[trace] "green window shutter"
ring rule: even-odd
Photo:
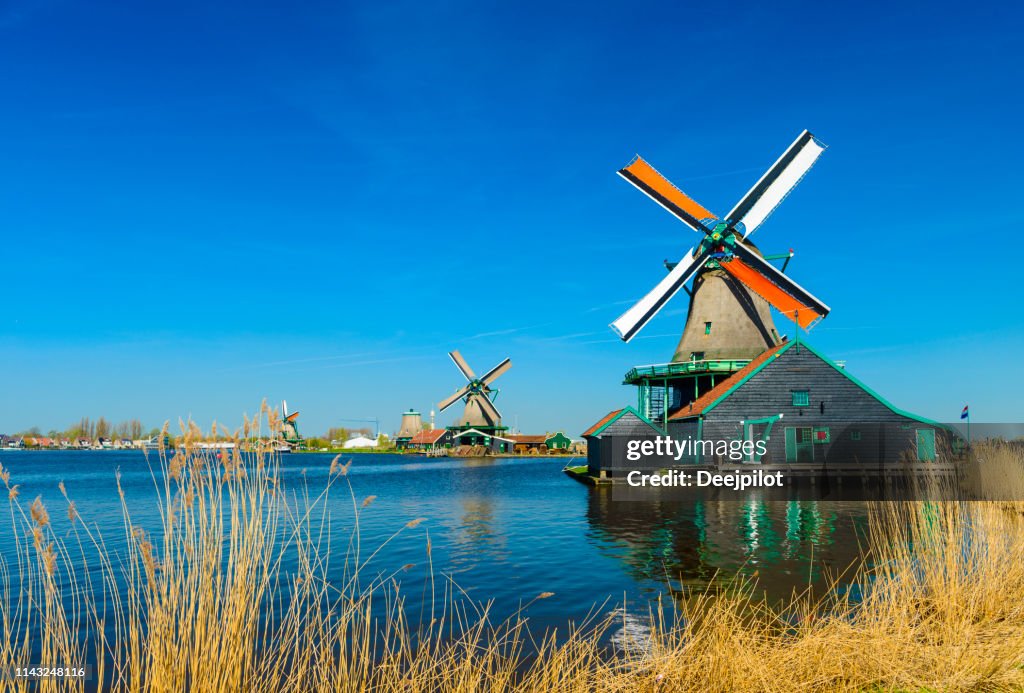
[[[785,427],[785,450],[786,462],[796,462],[796,429],[792,427]]]
[[[917,457],[918,461],[923,461],[932,462],[936,460],[935,449],[935,434],[934,429],[916,429],[917,447]]]
[[[810,405],[810,398],[808,390],[791,390],[792,400],[792,406],[805,407]]]
[[[812,427],[794,427],[792,458],[792,462],[802,463],[813,462],[814,458],[814,437]]]

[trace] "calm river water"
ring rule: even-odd
[[[647,600],[707,585],[715,576],[754,575],[771,598],[782,598],[843,571],[857,559],[859,540],[867,527],[863,504],[743,501],[681,504],[613,501],[610,490],[585,487],[562,474],[564,457],[479,460],[355,454],[348,478],[357,500],[377,496],[359,517],[364,556],[416,517],[427,518],[419,527],[404,530],[372,561],[373,573],[392,573],[408,563],[415,566],[400,575],[410,614],[419,611],[429,575],[426,539],[431,540],[434,577],[449,576],[475,601],[494,600],[493,615],[504,618],[544,591],[555,595],[530,605],[526,615],[538,630],[581,620],[594,610],[605,614],[623,603],[646,610]],[[99,528],[111,550],[123,550],[125,539],[114,474],[121,470],[123,488],[135,523],[155,532],[159,527],[153,473],[142,452],[0,451],[0,461],[20,488],[23,505],[42,495],[58,532],[66,530],[65,503],[56,486],[62,479],[83,520]],[[282,483],[295,490],[305,482],[314,493],[324,489],[332,454],[282,455]],[[343,555],[352,524],[352,501],[343,483],[327,502],[332,531],[331,551]],[[0,524],[0,555],[9,560],[12,529],[8,520]]]

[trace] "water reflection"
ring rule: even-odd
[[[496,525],[493,499],[479,496],[459,498],[461,510],[459,523],[451,528],[447,534],[446,541],[449,547],[449,561],[451,572],[456,573],[471,570],[481,562],[504,562],[508,557],[506,547],[507,540],[505,534]]]
[[[317,513],[325,518],[329,532],[321,548],[331,557],[331,580],[341,580],[352,546],[356,512],[363,498],[375,495],[376,501],[359,511],[359,538],[367,577],[397,575],[412,620],[431,610],[432,585],[451,575],[460,590],[481,602],[493,600],[495,621],[508,617],[540,593],[555,593],[529,606],[530,622],[540,629],[583,621],[599,603],[608,611],[623,603],[646,609],[646,600],[665,593],[667,585],[702,589],[735,575],[755,573],[770,595],[782,598],[809,582],[820,586],[856,559],[866,522],[863,504],[830,502],[616,501],[608,488],[592,489],[566,479],[558,462],[543,458],[482,460],[421,459],[389,455],[360,455]],[[118,469],[131,517],[159,543],[160,524],[155,491],[162,484],[158,474],[140,453],[69,452],[8,454],[0,450],[0,459],[29,500],[39,494],[50,509],[54,531],[61,537],[70,536],[57,483],[63,479],[84,523],[101,536],[117,562],[125,555],[125,534],[115,477]],[[280,484],[300,504],[306,481],[313,499],[326,484],[333,455],[288,455],[281,461]],[[9,520],[0,527],[0,558],[13,565],[16,535]],[[282,555],[281,569],[287,577],[298,570],[294,548]],[[412,529],[406,526],[413,518],[427,518]],[[97,565],[86,544],[88,565]]]
[[[864,504],[811,501],[704,501],[649,500],[642,502],[615,500],[609,488],[592,488],[586,513],[591,537],[602,553],[618,560],[635,581],[665,584],[667,580],[677,589],[703,590],[710,586],[721,585],[738,576],[756,576],[760,587],[771,599],[782,599],[808,586],[816,593],[859,562],[868,520]]]

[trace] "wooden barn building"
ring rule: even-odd
[[[586,451],[589,471],[593,476],[614,477],[616,469],[626,472],[646,466],[631,463],[626,460],[621,443],[629,439],[640,439],[663,435],[663,431],[632,407],[628,406],[622,409],[612,411],[583,432],[582,436],[586,442]],[[651,469],[658,468],[661,464],[650,464]]]
[[[549,454],[555,452],[560,453],[568,451],[573,441],[560,431],[553,433],[548,433],[541,435],[517,434],[509,434],[508,438],[512,441],[512,451],[516,454]]]
[[[709,441],[681,459],[679,463],[710,465],[740,462],[770,464],[889,464],[907,461],[934,462],[939,447],[952,442],[952,433],[943,425],[897,408],[805,341],[783,341],[695,398],[655,419],[631,407],[611,412],[583,434],[588,442],[588,460],[592,473],[603,471],[606,476],[615,476],[615,471],[640,468],[613,447],[615,438],[640,438],[667,435],[676,440]],[[751,442],[742,458],[702,451],[721,441]],[[753,451],[761,441],[764,455]]]
[[[512,451],[516,454],[547,454],[546,435],[518,434],[509,434],[508,436],[512,445]]]

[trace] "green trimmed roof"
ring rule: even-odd
[[[898,408],[868,386],[805,341],[790,340],[755,359],[745,368],[704,395],[711,400],[683,414],[682,411],[671,417],[670,420],[681,420],[702,416],[723,402],[745,383],[795,345],[805,348],[872,397],[895,414],[927,424],[941,427],[942,424]]]
[[[657,426],[631,406],[611,412],[585,431],[581,437],[594,437],[598,436],[613,423],[628,413],[634,415],[643,422],[655,429],[660,430]]]

